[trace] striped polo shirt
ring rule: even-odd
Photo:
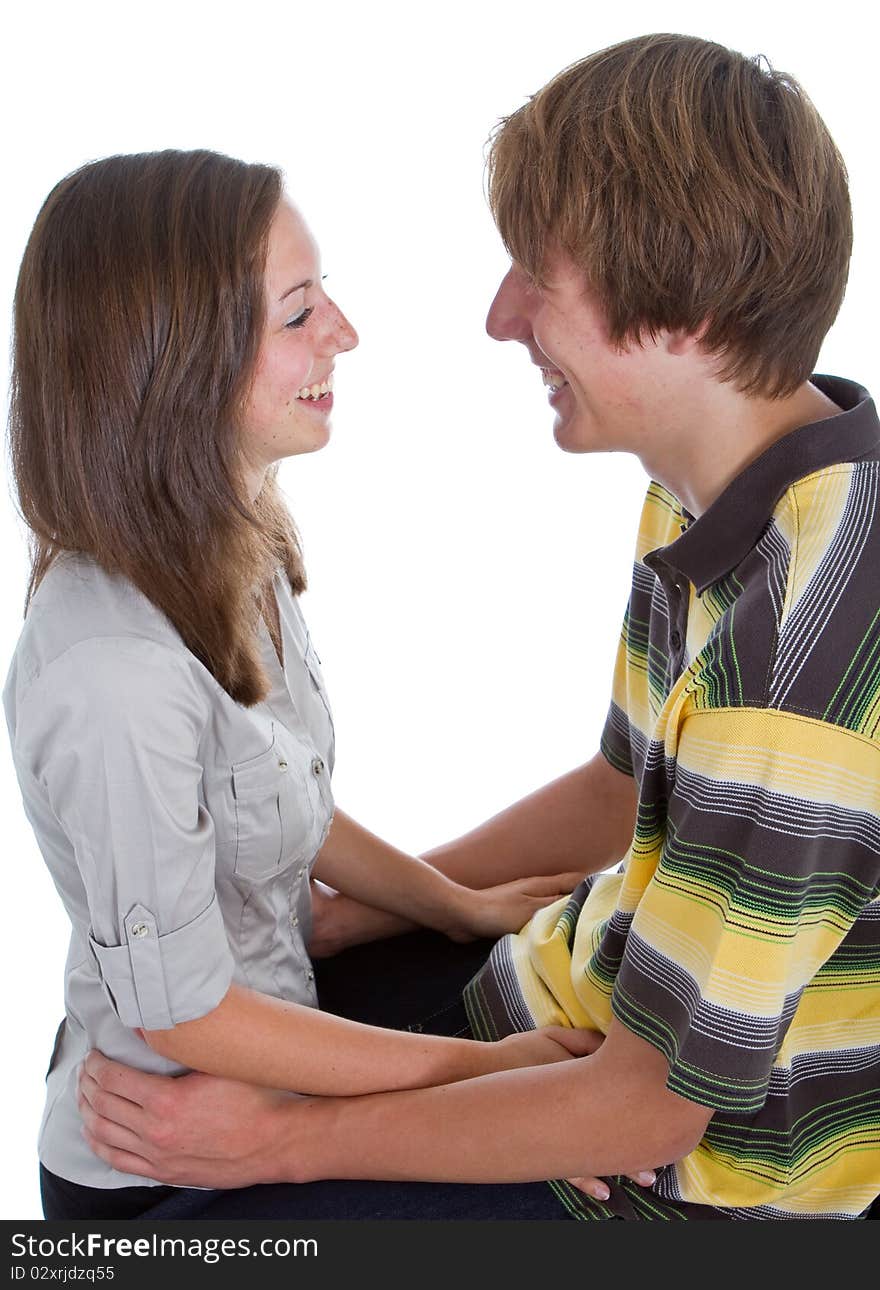
[[[816,376],[813,381],[843,412],[789,433],[750,464],[697,520],[658,482],[649,487],[640,523],[632,583],[601,747],[610,764],[637,779],[639,796],[635,834],[618,870],[588,877],[570,897],[540,912],[519,935],[504,938],[465,995],[474,1032],[486,1039],[550,1022],[607,1031],[612,1015],[666,1055],[670,1090],[716,1110],[704,1138],[686,1158],[661,1170],[649,1191],[615,1178],[609,1203],[594,1202],[564,1183],[551,1184],[575,1217],[854,1218],[880,1194],[880,423],[867,391],[850,381]]]

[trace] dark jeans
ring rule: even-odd
[[[67,1182],[41,1167],[41,1188],[46,1219],[105,1218],[143,1218],[149,1220],[191,1218],[220,1219],[566,1219],[568,1215],[547,1184],[447,1184],[331,1180],[307,1184],[270,1184],[234,1190],[216,1191],[166,1187],[98,1189]],[[315,965],[321,1008],[372,1025],[471,1037],[461,996],[465,985],[484,962],[492,942],[458,945],[433,932],[418,932],[352,949]]]

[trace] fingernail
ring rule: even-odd
[[[637,1174],[637,1180],[640,1185],[652,1185],[656,1180],[656,1175],[654,1171],[642,1171]]]
[[[595,1198],[601,1201],[607,1201],[610,1197],[610,1190],[605,1184],[598,1184],[593,1190],[593,1194]]]

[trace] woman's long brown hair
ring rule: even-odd
[[[117,156],[86,165],[56,185],[39,213],[23,258],[16,289],[9,450],[19,508],[28,528],[31,565],[24,610],[60,552],[86,553],[108,572],[126,577],[167,616],[185,643],[235,701],[250,706],[263,699],[270,689],[256,638],[261,598],[280,564],[297,594],[305,585],[298,535],[271,466],[258,499],[250,504],[241,472],[240,417],[252,379],[264,318],[264,271],[269,228],[282,194],[282,176],[272,167],[248,164],[206,150]]]

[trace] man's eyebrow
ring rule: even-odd
[[[310,278],[286,290],[278,301],[279,303],[298,290],[313,287],[313,282]]]

